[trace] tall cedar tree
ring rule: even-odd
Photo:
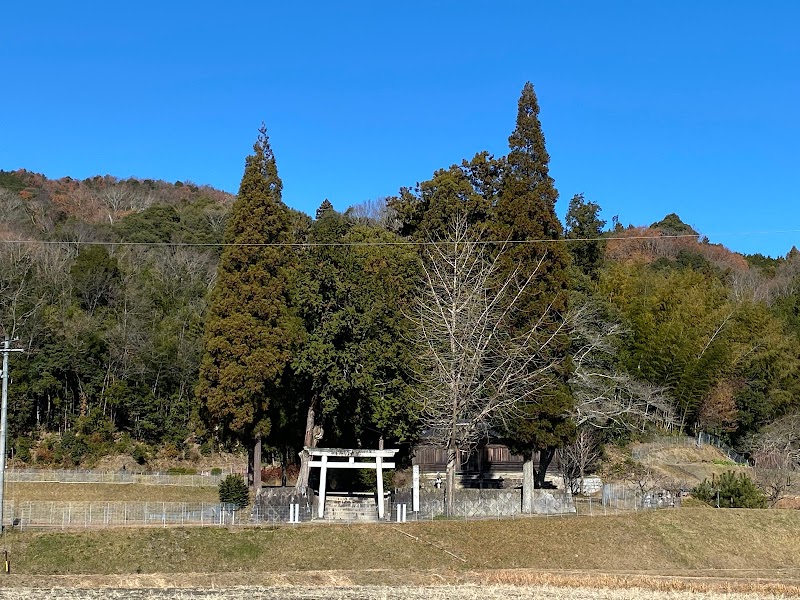
[[[495,239],[525,242],[512,244],[511,250],[500,257],[508,274],[520,265],[520,276],[525,278],[544,256],[531,289],[520,306],[521,322],[516,324],[517,330],[526,330],[530,322],[544,318],[550,323],[543,331],[558,331],[567,311],[569,254],[562,244],[550,242],[563,238],[562,226],[554,211],[558,194],[548,170],[549,159],[539,117],[539,108],[533,85],[529,82],[524,85],[518,105],[516,127],[509,139],[510,150],[492,225]],[[558,446],[568,441],[575,430],[567,416],[571,401],[565,385],[568,361],[564,360],[564,367],[552,386],[552,393],[542,395],[541,402],[521,408],[524,413],[509,426],[510,446],[532,461],[534,452],[539,452],[539,468],[535,475],[535,486],[541,487],[547,467]],[[551,359],[565,357],[568,351],[568,340],[565,334],[560,342],[550,347]]]
[[[281,199],[282,186],[265,127],[261,126],[252,156],[248,156],[238,195],[226,226],[224,240],[227,245],[223,251],[211,299],[204,340],[205,352],[202,360],[196,394],[202,402],[210,424],[219,428],[220,437],[241,441],[249,449],[248,482],[257,491],[260,487],[261,440],[270,432],[270,421],[267,415],[270,403],[281,399],[283,377],[301,336],[301,323],[292,311],[289,300],[289,278],[296,259],[285,247],[264,245],[292,242],[292,221],[290,212]]]

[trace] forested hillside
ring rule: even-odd
[[[713,432],[745,452],[776,454],[795,460],[800,440],[800,252],[793,248],[784,259],[740,255],[705,239],[673,214],[652,225],[606,227],[596,203],[575,194],[563,225],[555,216],[556,192],[532,86],[523,89],[507,157],[482,152],[388,198],[337,212],[326,200],[311,217],[283,205],[278,166],[263,128],[247,162],[238,197],[189,183],[103,177],[53,180],[27,171],[0,172],[0,329],[27,353],[12,357],[8,444],[14,459],[37,465],[88,465],[108,453],[130,453],[143,464],[158,453],[176,457],[221,447],[247,449],[256,466],[261,455],[292,463],[303,445],[410,448],[425,430],[451,450],[478,442],[491,431],[527,457],[548,455],[586,434],[599,441],[626,440],[649,429]],[[487,273],[470,296],[499,298],[480,309],[495,321],[475,321],[491,333],[477,341],[450,327],[448,339],[431,337],[436,325],[425,312],[445,301],[436,278],[447,271],[448,255]],[[429,401],[438,394],[459,407],[444,415]],[[434,243],[457,253],[430,253]],[[474,386],[463,385],[468,364]]]

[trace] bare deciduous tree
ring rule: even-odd
[[[583,481],[587,472],[601,457],[600,442],[596,431],[587,427],[583,427],[578,430],[575,440],[570,444],[559,449],[558,454],[561,471],[565,486],[574,494],[584,492]]]
[[[22,327],[40,310],[45,300],[37,295],[32,282],[37,267],[36,260],[36,247],[21,243],[4,244],[0,251],[0,263],[3,267],[0,271],[0,338],[4,337],[12,339],[26,334],[21,331]]]
[[[766,494],[770,502],[773,506],[791,485],[792,480],[800,468],[800,414],[791,414],[778,419],[750,439],[748,444],[754,467],[755,479]]]
[[[422,420],[432,441],[446,448],[448,459],[446,475],[447,511],[452,514],[458,450],[473,447],[486,434],[491,423],[504,421],[526,403],[534,402],[536,393],[549,385],[549,375],[556,363],[544,351],[554,340],[560,330],[544,332],[543,324],[548,315],[544,314],[528,329],[511,333],[510,326],[521,297],[534,279],[538,269],[532,269],[530,276],[521,279],[516,271],[501,277],[498,262],[503,250],[489,255],[486,245],[472,238],[466,220],[458,219],[452,224],[446,238],[427,245],[423,262],[423,279],[416,321]]]
[[[382,197],[374,199],[369,199],[348,208],[347,213],[358,219],[362,219],[375,224],[385,229],[394,231],[399,229],[400,223],[396,210],[388,205],[386,197]]]
[[[118,216],[128,211],[141,212],[156,202],[156,198],[152,191],[145,191],[131,187],[131,186],[122,182],[112,183],[101,189],[95,192],[95,199],[101,203],[106,209],[108,219],[113,224]]]
[[[605,320],[596,307],[586,304],[572,311],[569,321],[572,328],[574,350],[573,355],[574,371],[569,382],[575,401],[572,417],[578,427],[586,425],[596,428],[619,426],[629,429],[642,429],[649,422],[668,429],[676,424],[672,401],[665,389],[635,379],[616,366],[617,342],[624,332],[620,324]]]

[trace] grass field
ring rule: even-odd
[[[516,520],[365,525],[310,525],[228,530],[219,528],[125,529],[66,533],[8,532],[3,540],[11,553],[13,574],[0,579],[0,586],[14,586],[17,592],[26,587],[149,587],[218,588],[224,586],[352,586],[505,585],[530,587],[554,584],[574,588],[600,586],[610,589],[636,587],[678,592],[693,591],[778,592],[800,596],[800,515],[797,511],[680,509],[608,517],[534,518]]]
[[[49,483],[13,483],[6,484],[5,497],[7,501],[23,502],[28,501],[139,501],[146,500],[150,502],[219,502],[218,487],[204,487],[128,484]]]
[[[0,576],[0,599],[28,600],[117,598],[135,600],[147,598],[180,599],[377,599],[542,599],[575,600],[593,598],[616,600],[647,598],[682,600],[691,598],[745,600],[800,597],[800,510],[721,510],[685,508],[604,516],[541,517],[498,521],[436,521],[423,523],[358,525],[303,524],[299,526],[223,528],[139,528],[69,532],[8,531],[1,542],[10,552],[12,575]],[[7,500],[217,502],[217,489],[127,484],[12,483],[6,485]],[[667,451],[670,464],[695,477],[718,467],[711,456],[694,457],[691,450]]]

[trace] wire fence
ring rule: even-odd
[[[641,444],[632,450],[632,457],[637,460],[642,460],[655,451],[679,447],[700,447],[704,445],[710,445],[715,447],[725,454],[728,459],[737,464],[744,465],[750,465],[748,458],[737,452],[718,437],[705,432],[699,432],[696,436],[692,437],[688,436],[669,436],[658,438],[653,441]]]
[[[715,446],[732,461],[741,465],[750,465],[751,463],[749,459],[741,454],[738,453],[716,436],[701,431],[697,436],[697,442],[699,446],[705,444]]]
[[[237,524],[237,520],[249,522],[249,513],[237,511],[230,505],[218,503],[142,502],[75,502],[53,501],[6,501],[4,505],[4,526],[19,529],[83,529],[116,527],[196,525],[201,526],[229,526]]]
[[[445,520],[469,521],[553,517],[566,517],[578,515],[599,516],[639,510],[680,507],[680,497],[670,497],[658,493],[640,494],[622,489],[604,490],[603,498],[585,498],[571,497],[554,503],[544,511],[538,510],[532,514],[523,514],[520,509],[510,510],[501,503],[481,504],[464,497],[455,503],[453,515],[445,516],[442,506],[420,506],[421,510],[415,512],[411,503],[386,499],[383,519],[379,521],[376,502],[371,506],[346,510],[326,510],[323,518],[316,518],[316,507],[303,502],[299,503],[264,506],[258,504],[237,511],[232,505],[215,503],[108,501],[5,501],[4,506],[4,526],[19,530],[34,529],[54,529],[67,530],[127,527],[220,526],[226,527],[312,523],[352,524],[369,522],[380,523]]]
[[[610,511],[631,511],[668,508],[677,508],[681,507],[682,492],[655,487],[648,489],[638,489],[628,484],[618,483],[603,484],[601,498],[582,498],[584,508],[589,510],[583,514],[594,514],[594,510],[602,510],[605,515]]]
[[[20,469],[7,469],[5,477],[7,482],[16,483],[60,483],[113,484],[135,484],[204,487],[218,486],[225,474],[180,474],[158,473],[137,473],[122,471],[74,470]]]

